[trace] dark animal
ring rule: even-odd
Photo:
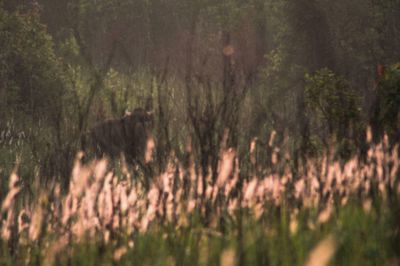
[[[106,156],[112,159],[118,158],[122,155],[124,156],[127,162],[132,164],[137,163],[143,165],[143,163],[147,163],[151,157],[152,150],[154,147],[154,140],[151,133],[153,126],[153,115],[141,108],[137,108],[130,114],[128,114],[119,119],[110,119],[97,124],[90,130],[86,143],[91,146],[90,150],[94,152],[96,157],[101,157]]]

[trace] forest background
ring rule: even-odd
[[[3,1],[1,11],[1,45],[0,124],[3,174],[8,174],[18,154],[30,159],[25,161],[41,167],[42,176],[67,177],[74,157],[79,149],[81,136],[96,122],[109,118],[121,117],[125,112],[137,107],[151,107],[154,111],[157,146],[157,160],[161,167],[172,150],[182,153],[190,135],[203,169],[215,162],[224,131],[229,129],[229,146],[238,147],[244,157],[251,139],[256,138],[265,143],[273,129],[282,140],[285,134],[290,136],[290,149],[295,158],[316,154],[336,140],[344,156],[362,147],[366,126],[371,124],[377,140],[385,129],[395,143],[398,139],[398,108],[400,101],[398,91],[398,69],[400,38],[400,5],[398,1],[241,1],[75,1]]]

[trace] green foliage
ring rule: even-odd
[[[341,210],[338,215],[338,219],[342,222],[337,227],[340,244],[335,262],[342,265],[378,265],[392,256],[394,251],[390,244],[390,236],[385,234],[386,229],[393,226],[392,221],[393,217],[391,217],[390,210],[385,208],[381,211],[374,209],[367,215],[359,208],[355,206],[349,206]]]
[[[290,213],[276,215],[269,213],[257,221],[251,218],[250,212],[243,219],[243,230],[240,237],[237,222],[228,222],[223,235],[214,229],[205,227],[198,221],[192,220],[190,227],[177,229],[166,227],[154,228],[145,234],[135,234],[135,242],[130,242],[129,238],[123,239],[116,239],[112,242],[104,243],[83,242],[65,247],[66,251],[59,253],[56,258],[57,265],[130,265],[134,264],[161,265],[221,265],[222,261],[229,259],[243,265],[304,265],[314,247],[329,235],[334,235],[337,247],[330,262],[334,265],[377,265],[388,264],[396,259],[395,244],[391,245],[391,235],[396,226],[390,222],[394,218],[387,210],[379,215],[374,208],[370,213],[366,213],[356,203],[339,209],[334,220],[326,224],[320,225],[310,225],[309,217],[313,215],[309,211],[300,212],[296,232],[291,232],[288,221],[283,221]],[[28,261],[36,261],[42,264],[49,259],[44,256],[49,247],[41,251],[35,246],[26,246],[19,249],[19,256],[13,258],[9,255],[5,242],[0,247],[2,265],[24,264]],[[122,249],[121,256],[116,256]]]
[[[9,114],[32,116],[34,120],[38,118],[45,119],[50,119],[49,114],[59,112],[60,106],[60,93],[62,93],[62,84],[57,59],[54,53],[52,39],[46,32],[44,25],[40,23],[38,15],[33,11],[30,13],[22,13],[18,12],[10,13],[0,9],[0,72],[0,77],[1,81],[0,86],[2,113],[3,117]]]
[[[58,168],[53,151],[56,145],[60,145],[60,135],[63,111],[63,105],[67,102],[63,102],[64,88],[63,74],[60,67],[59,60],[54,52],[52,38],[46,31],[46,27],[40,21],[39,14],[36,9],[28,10],[21,9],[11,12],[0,8],[0,132],[2,135],[0,145],[1,154],[0,159],[2,171],[11,170],[18,157],[23,161],[40,163],[50,171]],[[27,181],[32,178],[33,166],[28,164],[22,168],[21,174]]]
[[[306,74],[305,99],[307,105],[311,116],[315,115],[317,119],[321,121],[327,125],[331,134],[336,130],[341,130],[342,127],[350,126],[350,124],[359,118],[361,109],[359,99],[348,83],[343,78],[336,75],[330,70],[325,68],[318,71],[314,74]]]
[[[329,69],[325,68],[315,72],[314,74],[305,74],[306,83],[305,88],[305,101],[307,108],[307,116],[310,120],[310,132],[311,144],[316,151],[328,148],[334,139],[338,142],[338,153],[342,156],[348,156],[356,150],[357,145],[360,145],[361,137],[361,132],[365,130],[361,118],[361,100],[354,90],[344,78],[337,75]]]
[[[388,68],[384,76],[378,81],[377,94],[377,105],[379,109],[378,119],[380,123],[385,131],[392,135],[398,134],[399,124],[400,100],[400,64],[396,64],[389,67]]]

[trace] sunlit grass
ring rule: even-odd
[[[265,171],[243,172],[234,149],[221,149],[216,179],[212,180],[212,173],[207,176],[200,175],[195,161],[190,161],[187,168],[176,158],[170,158],[170,162],[164,171],[151,179],[149,189],[144,188],[143,182],[124,167],[117,176],[108,168],[106,160],[95,160],[83,166],[78,155],[72,171],[68,192],[63,194],[60,185],[55,181],[47,187],[40,187],[33,195],[28,195],[23,188],[16,168],[10,176],[7,196],[2,199],[1,242],[1,264],[37,264],[108,265],[114,262],[129,265],[302,265],[324,265],[329,262],[346,265],[385,264],[398,262],[398,251],[395,244],[399,239],[399,161],[396,146],[390,150],[386,140],[377,145],[371,144],[365,159],[355,156],[344,162],[339,162],[328,155],[310,159],[295,174],[290,169],[291,158],[271,155],[272,169],[258,164],[254,152],[256,143],[252,143],[250,151],[250,162],[255,170],[265,167]]]

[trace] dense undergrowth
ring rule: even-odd
[[[329,153],[302,163],[298,169],[293,169],[292,160],[282,149],[273,148],[268,168],[257,162],[256,149],[264,149],[252,143],[247,170],[241,170],[235,149],[221,149],[217,172],[203,176],[191,153],[185,163],[171,157],[167,168],[151,180],[149,188],[145,188],[144,175],[124,165],[117,171],[110,170],[106,160],[95,161],[82,165],[78,156],[72,171],[68,192],[63,194],[56,180],[45,185],[38,185],[34,191],[25,188],[16,168],[9,178],[9,191],[2,199],[1,242],[1,265],[244,265],[323,265],[328,262],[337,265],[397,265],[400,252],[397,244],[399,240],[400,212],[399,196],[400,192],[398,146],[390,148],[387,139],[378,144],[371,144],[365,158],[355,156],[346,161],[338,161]]]

